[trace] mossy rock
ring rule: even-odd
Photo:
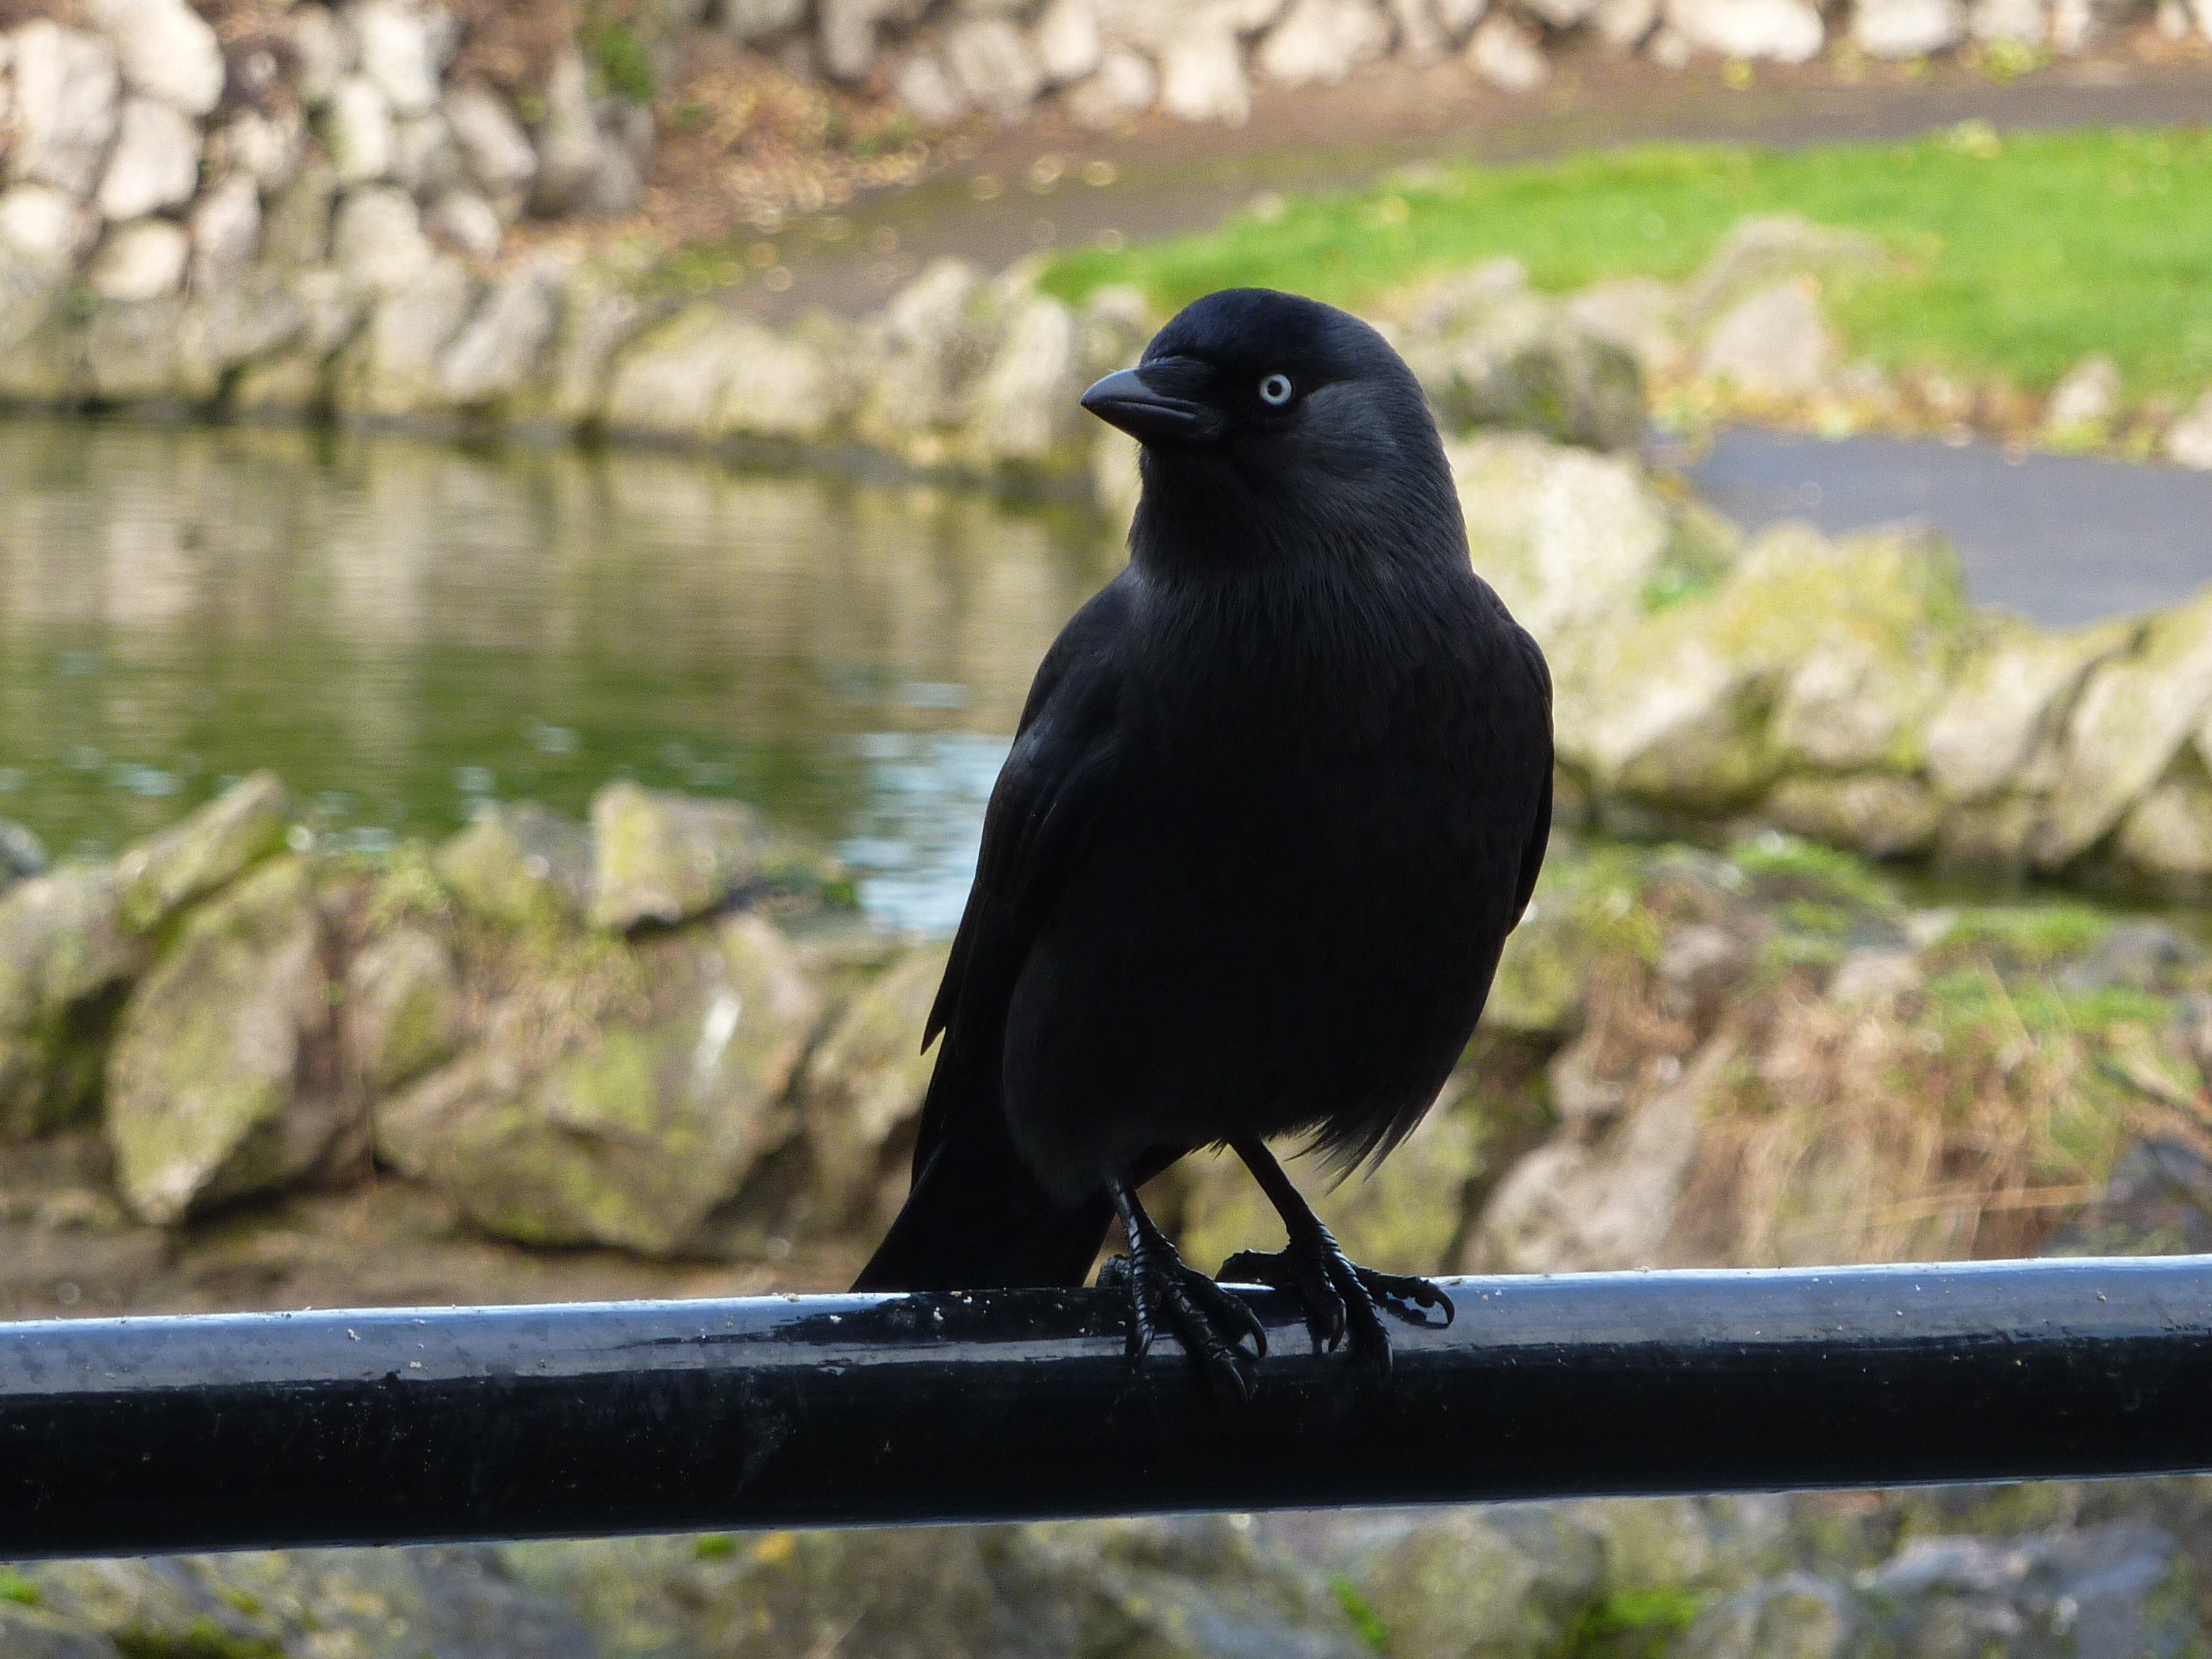
[[[338,1134],[348,1109],[332,1086],[312,1086],[310,1051],[330,1028],[331,994],[322,960],[323,927],[306,861],[286,857],[187,916],[177,939],[124,1008],[108,1063],[106,1128],[123,1197],[141,1219],[166,1224],[226,1199],[283,1188],[314,1167]]]
[[[569,926],[580,920],[587,902],[592,866],[592,841],[584,826],[530,801],[495,805],[439,848],[434,861],[438,876],[466,910],[489,924],[510,927]]]
[[[452,1056],[461,1041],[463,989],[453,953],[446,940],[425,927],[401,925],[371,939],[347,968],[341,1007],[344,1039],[354,1073],[372,1097],[381,1096]]]
[[[861,988],[831,1020],[807,1061],[799,1094],[805,1134],[813,1161],[811,1197],[824,1216],[848,1220],[867,1211],[883,1182],[884,1150],[917,1115],[936,1062],[933,1052],[924,1050],[922,1034],[942,977],[950,947],[935,944],[906,952]]]
[[[184,907],[220,889],[254,864],[283,850],[291,819],[291,802],[283,783],[272,773],[254,774],[182,821],[125,853],[118,861],[120,920],[126,931],[151,933]]]
[[[737,802],[707,800],[651,791],[626,781],[609,785],[594,798],[592,807],[594,861],[589,918],[594,927],[622,931],[644,925],[673,926],[722,906],[740,893],[757,889],[818,892],[842,883],[843,870],[828,855],[769,830],[750,809]]]
[[[152,957],[149,945],[122,930],[118,906],[120,884],[112,867],[75,865],[12,885],[0,898],[0,1140],[38,1134],[86,1116],[98,1100],[106,1037],[118,1000]]]

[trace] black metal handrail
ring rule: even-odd
[[[943,1521],[2163,1473],[2212,1469],[2212,1256],[1765,1272],[1678,1272],[1446,1281],[1460,1311],[1449,1329],[1397,1328],[1398,1368],[1387,1389],[1365,1382],[1342,1355],[1314,1357],[1288,1302],[1254,1291],[1273,1348],[1249,1403],[1211,1399],[1168,1346],[1133,1371],[1124,1358],[1121,1301],[1100,1291],[1024,1291],[64,1321],[0,1325],[0,1559],[227,1547]]]

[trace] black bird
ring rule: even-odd
[[[1300,1297],[1316,1347],[1340,1344],[1387,1374],[1382,1309],[1414,1322],[1451,1309],[1435,1286],[1355,1267],[1285,1176],[1266,1141],[1297,1134],[1341,1167],[1386,1153],[1421,1120],[1464,1048],[1545,854],[1551,808],[1550,678],[1540,650],[1471,567],[1462,515],[1439,437],[1413,374],[1372,327],[1316,301],[1242,289],[1194,301],[1153,338],[1139,365],[1092,386],[1083,405],[1140,441],[1143,486],[1126,569],[1076,614],[1044,657],[988,811],[977,873],[923,1041],[945,1034],[921,1115],[911,1194],[855,1289],[925,1290],[1082,1285],[1115,1217],[1127,1237],[1132,1353],[1142,1353],[1163,1318],[1217,1384],[1243,1393],[1243,1340],[1265,1352],[1259,1322],[1212,1279],[1187,1266],[1137,1200],[1139,1185],[1188,1152],[1214,1144],[1235,1149],[1285,1220],[1287,1249],[1231,1258],[1224,1279],[1273,1285]]]

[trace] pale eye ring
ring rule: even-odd
[[[1258,394],[1261,402],[1270,407],[1280,408],[1290,401],[1294,392],[1292,382],[1286,374],[1279,372],[1267,374],[1260,382]]]

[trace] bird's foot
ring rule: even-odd
[[[1357,1266],[1346,1257],[1326,1228],[1316,1227],[1311,1233],[1296,1232],[1281,1253],[1240,1252],[1224,1263],[1218,1277],[1224,1281],[1263,1284],[1292,1295],[1301,1304],[1316,1354],[1347,1345],[1353,1357],[1380,1382],[1388,1381],[1392,1367],[1392,1345],[1380,1316],[1384,1310],[1407,1323],[1422,1326],[1450,1324],[1455,1311],[1448,1295],[1421,1278],[1383,1273]]]
[[[1267,1353],[1266,1336],[1260,1321],[1242,1301],[1225,1291],[1212,1279],[1185,1264],[1164,1235],[1135,1240],[1129,1255],[1109,1258],[1099,1273],[1101,1288],[1127,1288],[1130,1297],[1131,1313],[1127,1347],[1133,1363],[1144,1358],[1164,1326],[1170,1329],[1214,1394],[1243,1401],[1249,1397],[1251,1381],[1244,1367]]]

